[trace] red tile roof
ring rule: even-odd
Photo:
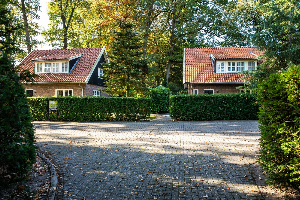
[[[255,47],[209,47],[205,48],[185,48],[184,75],[184,83],[244,83],[243,75],[235,73],[214,73],[212,62],[211,53],[215,58],[217,60],[227,60],[232,59],[239,60],[248,59],[246,60],[256,59],[262,53]]]
[[[59,74],[51,73],[39,74],[39,77],[34,79],[37,82],[86,82],[89,76],[91,71],[95,64],[102,50],[106,49],[102,47],[96,47],[94,48],[86,48],[64,49],[42,50],[35,50],[30,53],[22,62],[19,66],[21,69],[28,70],[33,73],[35,66],[35,61],[40,60],[65,60],[77,56],[82,55],[79,60],[75,67],[70,74],[62,74],[64,73]]]

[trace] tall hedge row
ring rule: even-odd
[[[259,118],[261,137],[261,147],[259,159],[260,164],[267,173],[271,183],[276,183],[293,186],[294,187],[300,189],[300,89],[300,65],[298,66],[291,66],[288,70],[281,73],[272,74],[266,79],[260,83],[258,87],[257,98],[260,105]]]
[[[128,121],[133,121],[137,120],[146,119],[150,116],[150,112],[151,100],[146,98],[115,98],[93,97],[67,97],[63,98],[29,98],[30,109],[34,120],[49,120],[54,121],[58,120],[63,121]],[[53,101],[57,101],[57,112],[49,112],[49,100]]]
[[[200,95],[179,95],[170,97],[170,115],[173,119],[186,121],[191,120],[198,120],[202,121],[207,120],[252,120],[257,119],[258,107],[255,103],[255,96],[251,94],[245,93],[238,93],[236,94],[226,94],[210,95],[206,94]]]

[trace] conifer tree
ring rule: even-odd
[[[104,79],[105,77],[107,87],[106,92],[112,95],[124,96],[128,97],[138,95],[136,94],[141,94],[145,91],[146,87],[145,81],[148,69],[146,61],[142,57],[143,54],[142,49],[142,42],[138,33],[134,30],[134,26],[129,22],[119,20],[118,25],[119,31],[114,31],[114,38],[113,43],[111,49],[111,55],[109,55],[110,61],[109,63],[104,65]]]

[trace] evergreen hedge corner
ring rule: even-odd
[[[175,95],[170,97],[170,115],[172,119],[179,120],[189,121],[193,120],[198,121],[223,120],[257,120],[258,106],[256,103],[255,95],[247,93],[237,93],[235,94],[226,94],[210,95],[206,94],[196,95]]]
[[[14,67],[6,56],[7,55],[3,54],[0,57],[0,134],[0,187],[6,186],[13,182],[19,181],[25,178],[31,166],[35,161],[35,152],[34,131],[31,123],[32,119],[27,101],[25,97],[24,90],[19,82],[19,78],[15,72]]]
[[[300,93],[299,89],[300,83],[300,65],[296,66],[292,65],[288,70],[281,73],[272,74],[258,85],[257,96],[258,103],[260,104],[259,113],[259,119],[261,136],[259,162],[263,170],[267,171],[269,184],[282,184],[286,186],[291,186],[300,190]]]
[[[150,92],[150,97],[152,100],[152,102],[151,111],[156,113],[159,112],[169,112],[169,98],[171,93],[170,89],[162,86],[158,86],[158,87],[150,89],[149,94]]]

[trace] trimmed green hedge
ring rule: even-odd
[[[145,98],[119,98],[91,97],[66,97],[64,98],[29,98],[30,109],[34,120],[67,121],[128,121],[145,120],[149,118],[150,114],[151,99]],[[58,103],[57,112],[49,112],[49,100],[57,101]]]
[[[150,89],[150,98],[152,99],[152,103],[151,110],[153,112],[169,112],[169,98],[171,93],[170,89],[162,86],[158,86],[158,87]]]
[[[261,136],[259,162],[263,169],[267,172],[270,183],[281,184],[294,187],[300,190],[300,94],[299,90],[300,84],[300,65],[298,66],[291,66],[288,70],[281,73],[272,74],[258,85],[257,99],[260,106],[259,119]]]
[[[203,121],[208,120],[257,120],[258,107],[255,103],[255,95],[246,93],[237,93],[235,94],[229,94],[207,95],[209,94],[201,95],[178,95],[170,97],[170,115],[172,119],[188,121],[191,120]]]

